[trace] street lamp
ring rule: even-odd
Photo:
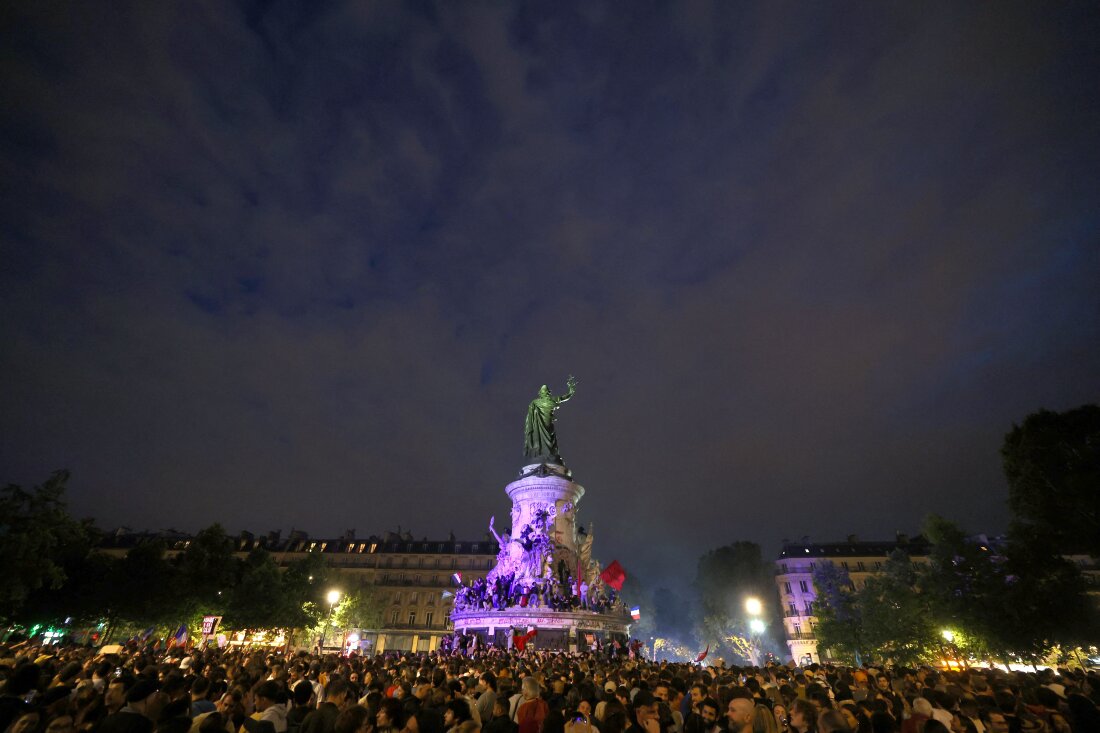
[[[943,629],[941,634],[945,641],[949,643],[953,642],[955,637],[954,633],[949,629]]]
[[[750,615],[749,628],[751,633],[750,638],[751,649],[750,650],[751,660],[754,666],[759,666],[759,636],[765,631],[765,623],[760,617],[763,611],[763,605],[760,599],[756,597],[748,597],[744,604],[746,612]]]
[[[338,589],[332,589],[327,594],[326,598],[329,604],[329,614],[323,627],[319,652],[323,655],[328,626],[331,626],[334,606],[340,599],[342,594]]]

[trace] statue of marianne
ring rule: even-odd
[[[525,423],[525,443],[524,454],[525,458],[542,460],[564,466],[560,455],[554,426],[555,418],[554,414],[561,404],[570,399],[575,393],[576,380],[571,374],[567,381],[567,393],[556,397],[549,391],[546,385],[541,386],[537,395],[528,408]]]

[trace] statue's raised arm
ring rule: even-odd
[[[494,527],[495,515],[493,515],[490,520],[489,527],[490,532],[496,540],[498,546],[504,548],[504,543]]]
[[[545,384],[541,386],[535,398],[529,405],[525,422],[525,443],[524,454],[526,458],[548,463],[564,465],[559,452],[554,423],[556,418],[554,413],[562,403],[568,400],[575,394],[576,380],[571,374],[567,381],[567,392],[559,396],[553,395]]]

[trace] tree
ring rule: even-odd
[[[119,559],[92,550],[99,542],[100,533],[91,524],[89,519],[82,522],[84,534],[63,545],[58,551],[58,561],[66,579],[60,590],[45,586],[31,592],[16,619],[25,625],[43,622],[58,627],[70,618],[74,627],[94,625],[106,615],[105,611],[115,599],[114,583],[117,577]]]
[[[924,572],[923,589],[930,599],[939,625],[952,631],[955,637],[953,645],[966,654],[979,658],[994,658],[1005,662],[1022,660],[1036,663],[1045,658],[1057,643],[1072,645],[1088,638],[1089,605],[1084,582],[1075,566],[1055,553],[1050,535],[1031,532],[1028,525],[1016,525],[1007,539],[994,541],[983,537],[968,538],[961,528],[934,514],[925,523],[925,534],[932,543],[929,567]]]
[[[382,625],[384,607],[374,586],[362,585],[345,594],[333,610],[333,622],[336,627],[346,629],[354,628],[377,629]]]
[[[862,663],[864,648],[862,622],[862,610],[847,571],[831,562],[823,562],[814,570],[813,581],[817,596],[815,603],[815,613],[817,617],[816,633],[819,649],[829,649],[834,658],[858,665]]]
[[[1006,435],[1001,451],[1005,475],[1009,485],[1009,503],[1014,522],[1034,536],[1048,538],[1060,553],[1084,553],[1100,557],[1100,454],[1100,405],[1089,404],[1061,413],[1042,410],[1027,416],[1021,425],[1017,425]]]
[[[771,565],[763,560],[760,547],[753,542],[739,541],[710,551],[699,558],[694,586],[698,594],[701,617],[699,624],[699,642],[713,645],[739,657],[744,657],[742,645],[730,639],[750,639],[758,636],[749,628],[745,602],[750,597],[758,598],[766,610],[765,619],[773,629],[778,627],[777,604],[767,602],[775,597]]]
[[[231,589],[237,575],[237,561],[234,556],[234,544],[220,524],[216,523],[196,533],[178,560],[179,577],[181,594],[188,600],[189,607],[183,613],[184,617],[221,609],[225,592]]]
[[[312,628],[317,626],[328,612],[328,605],[325,597],[331,586],[332,571],[319,552],[310,552],[302,559],[289,564],[282,577],[284,593],[290,605],[286,626],[292,628]]]
[[[87,528],[69,516],[63,496],[70,473],[61,469],[53,473],[46,482],[28,491],[11,483],[0,491],[0,557],[4,558],[4,572],[0,574],[0,616],[10,620],[19,612],[31,594],[40,589],[58,590],[67,578],[64,568],[64,555],[88,544]]]
[[[940,648],[940,635],[933,618],[930,599],[918,586],[919,577],[907,554],[901,550],[895,550],[888,559],[881,574],[869,578],[857,594],[862,620],[862,639],[867,651],[881,661],[889,661],[898,666],[909,666],[936,659]]]
[[[226,597],[224,617],[226,625],[241,629],[271,628],[280,626],[294,618],[289,600],[285,594],[280,571],[272,556],[263,547],[255,547],[240,566],[240,575],[231,592],[222,594]]]
[[[116,617],[142,625],[147,623],[159,626],[167,626],[176,623],[188,599],[179,593],[178,570],[166,559],[167,545],[160,538],[136,544],[115,567],[117,573],[113,585],[113,603],[104,609],[112,625]]]

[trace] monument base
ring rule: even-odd
[[[625,642],[628,636],[631,620],[629,616],[588,611],[556,611],[544,608],[512,608],[504,610],[484,610],[454,611],[451,616],[456,633],[476,634],[483,643],[491,643],[498,648],[510,648],[512,632],[524,633],[531,629],[537,629],[537,634],[530,643],[532,647],[541,650],[574,651],[591,648],[597,639],[603,644],[615,639]]]

